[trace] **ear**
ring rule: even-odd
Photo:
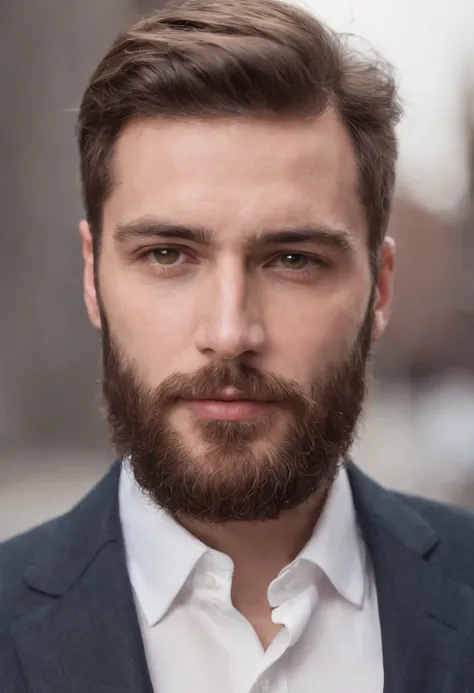
[[[95,266],[92,237],[90,227],[87,221],[83,220],[79,224],[79,229],[82,241],[82,251],[84,263],[83,285],[85,304],[90,321],[95,328],[100,329],[101,325],[100,313],[95,281]]]
[[[386,237],[384,241],[381,249],[375,300],[375,315],[373,336],[374,340],[379,340],[384,333],[390,319],[393,293],[393,289],[395,262],[395,241],[390,237]]]

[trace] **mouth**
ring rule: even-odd
[[[278,401],[248,396],[232,388],[231,388],[212,395],[193,398],[184,400],[185,404],[198,418],[210,420],[242,421],[260,418],[267,415],[279,406]]]

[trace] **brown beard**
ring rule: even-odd
[[[152,501],[172,515],[216,522],[233,520],[252,521],[278,518],[284,511],[297,507],[315,493],[326,489],[337,473],[340,464],[352,443],[357,422],[361,413],[366,390],[366,369],[372,340],[373,310],[371,298],[365,319],[349,354],[344,361],[327,367],[325,373],[311,382],[309,395],[296,383],[274,373],[263,373],[241,362],[213,362],[193,375],[172,374],[153,390],[140,383],[136,368],[128,364],[111,337],[105,314],[102,310],[103,384],[107,415],[113,441],[119,454],[130,459],[136,480]],[[280,401],[292,416],[288,432],[279,445],[259,453],[252,449],[252,442],[265,440],[266,433],[271,427],[272,419],[241,421],[199,420],[194,423],[206,452],[197,454],[169,422],[169,412],[178,399],[210,397],[225,386],[234,386],[247,397]]]

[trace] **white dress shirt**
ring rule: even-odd
[[[312,537],[296,559],[269,584],[268,595],[273,621],[283,626],[265,652],[251,624],[233,607],[231,600],[233,562],[228,556],[207,547],[162,510],[151,503],[138,487],[128,467],[123,465],[119,489],[120,513],[124,537],[128,569],[132,585],[152,683],[156,693],[307,693],[314,690],[323,693],[382,693],[384,675],[376,590],[370,563],[357,525],[347,473],[342,470],[333,486]]]

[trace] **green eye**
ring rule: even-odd
[[[180,260],[181,254],[179,250],[171,248],[159,248],[151,250],[147,255],[147,258],[151,264],[155,265],[159,265],[166,266],[177,264]]]
[[[281,263],[286,269],[299,270],[304,269],[308,266],[309,262],[309,258],[304,255],[292,253],[289,253],[281,256]]]

